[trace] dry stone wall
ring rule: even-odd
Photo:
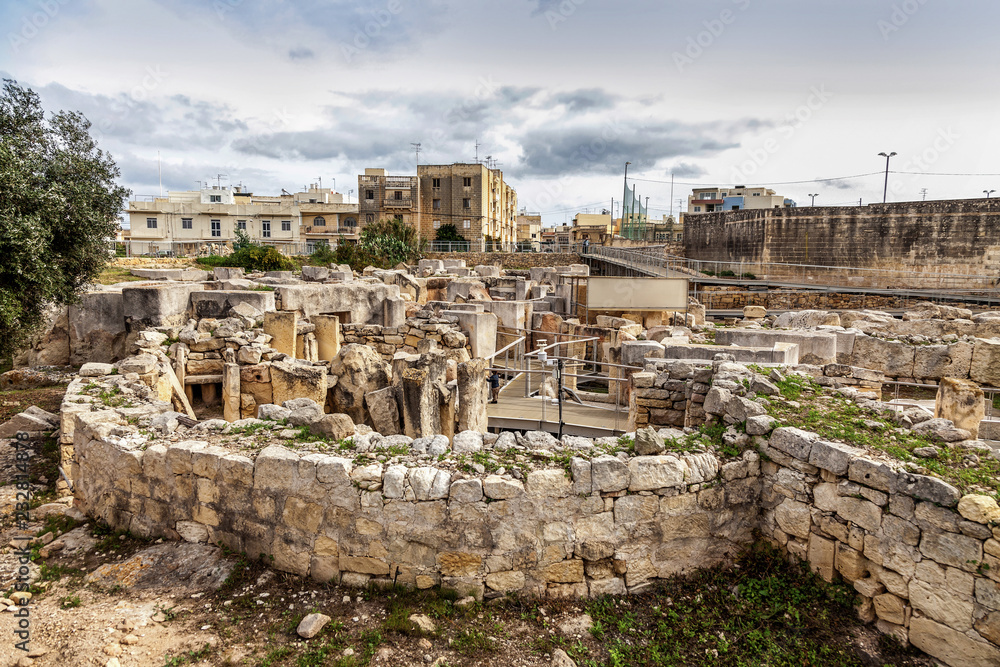
[[[499,252],[437,253],[424,253],[423,258],[438,260],[463,260],[467,266],[498,265],[503,269],[518,269],[567,265],[581,263],[581,256],[575,253],[515,253]]]

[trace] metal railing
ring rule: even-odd
[[[489,243],[481,239],[472,241],[429,241],[427,245],[427,252],[446,253],[488,252],[517,253],[562,253],[583,255],[593,251],[594,247],[583,243],[569,244],[547,244],[534,241],[529,241],[502,243]]]

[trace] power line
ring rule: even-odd
[[[745,184],[746,187],[761,187],[773,185],[788,185],[814,183],[853,179],[884,174],[884,170],[869,173],[838,177],[826,178],[819,178],[797,181],[775,182]],[[639,181],[656,183],[669,184],[671,181],[651,179],[633,178],[634,181]],[[710,187],[707,183],[687,182],[675,182],[675,184],[682,185],[700,186]],[[892,173],[905,173],[903,172],[889,172]]]
[[[983,177],[998,177],[1000,174],[990,173],[945,173],[923,172],[895,171],[891,171],[888,173],[895,174],[917,175],[932,176],[949,176],[972,177],[982,176]]]

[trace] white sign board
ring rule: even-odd
[[[688,302],[688,280],[683,278],[631,277],[592,277],[588,279],[587,296],[587,307],[591,310],[664,310],[681,311],[686,310]]]

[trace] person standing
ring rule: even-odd
[[[500,390],[500,376],[497,370],[494,369],[489,377],[489,385],[492,399],[489,403],[497,404]]]

